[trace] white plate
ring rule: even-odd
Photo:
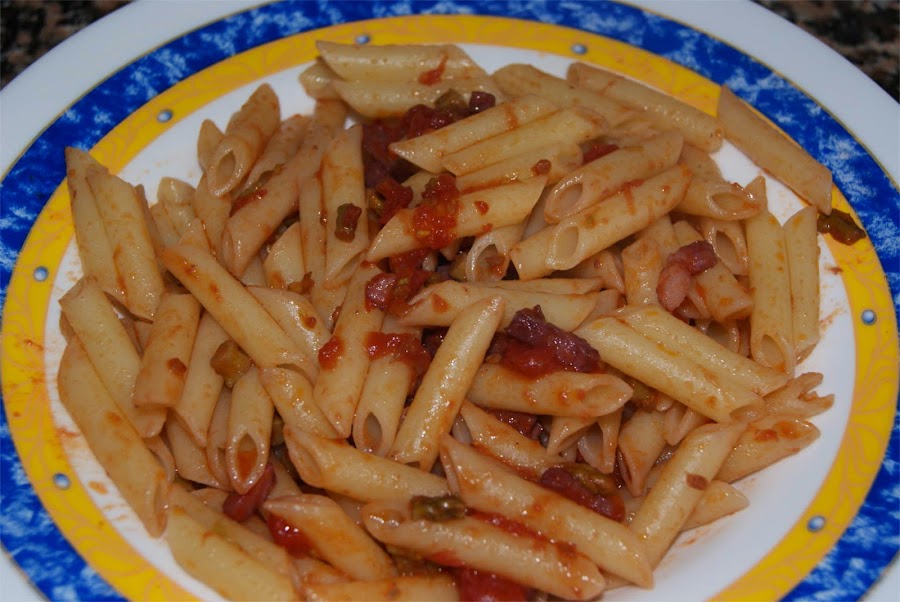
[[[253,4],[243,3],[138,3],[121,9],[64,43],[11,83],[0,96],[3,106],[3,143],[0,148],[4,174],[39,133],[85,93],[125,65],[185,33]],[[865,76],[824,45],[761,8],[748,3],[661,3],[640,4],[650,11],[664,15],[708,33],[768,65],[834,115],[882,165],[896,183],[900,169],[897,132],[899,115],[897,105]],[[176,157],[167,165],[151,159],[165,155],[158,150],[137,161],[126,179],[153,185],[158,170],[171,176]],[[617,24],[603,23],[608,6],[599,5],[584,13],[585,29],[615,30]],[[687,46],[669,58],[689,67],[715,58],[692,56]],[[5,562],[2,575],[5,589],[17,572]],[[563,13],[563,8],[551,7],[544,9],[549,19]],[[888,261],[897,257],[896,248],[887,250]],[[286,79],[281,79],[282,91],[291,93]],[[826,457],[833,457],[835,448],[826,446]],[[42,93],[52,81],[54,94]],[[227,102],[219,105],[219,113],[226,114]],[[852,96],[835,92],[849,89],[855,90]],[[93,56],[91,61],[83,64],[78,57]],[[890,241],[891,233],[881,233],[881,240]],[[668,27],[644,16],[658,28]],[[756,31],[769,31],[763,41]],[[789,524],[797,518],[790,515],[783,519]],[[63,73],[71,76],[65,80],[55,76]],[[483,64],[491,55],[477,57]],[[628,41],[628,31],[620,35]],[[896,547],[896,540],[885,545]],[[187,173],[185,179],[197,180]],[[8,119],[15,112],[16,120]]]

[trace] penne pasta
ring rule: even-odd
[[[306,598],[312,602],[351,602],[357,600],[411,602],[426,600],[437,602],[455,602],[459,599],[456,585],[451,577],[444,575],[411,575],[382,580],[341,583],[315,584],[306,586],[303,591]]]
[[[91,277],[84,277],[60,299],[61,310],[76,337],[69,344],[81,347],[118,408],[141,437],[151,437],[159,433],[165,421],[166,408],[162,406],[152,407],[137,407],[132,397],[132,393],[141,365],[141,359],[128,334],[116,314],[111,302],[104,294],[96,280]]]
[[[567,77],[568,81],[582,88],[600,93],[603,97],[617,101],[634,108],[641,108],[643,116],[662,128],[667,129],[674,127],[682,132],[687,142],[707,152],[714,152],[721,147],[725,128],[718,119],[674,98],[642,84],[594,66],[590,66],[584,63],[574,63],[569,66]]]
[[[574,107],[554,112],[527,122],[507,131],[474,143],[455,152],[444,155],[441,161],[443,168],[458,176],[467,174],[484,165],[490,165],[511,157],[555,143],[570,143],[579,144],[595,138],[604,133],[608,126],[603,116],[592,110],[581,107]]]
[[[321,40],[316,42],[316,47],[323,62],[341,78],[349,80],[374,80],[396,82],[417,80],[440,68],[440,76],[444,78],[473,77],[482,76],[486,74],[460,47],[453,45],[384,45],[378,46],[341,44]]]
[[[411,518],[407,504],[394,503],[369,504],[362,510],[365,528],[377,539],[387,544],[404,547],[439,560],[445,557],[454,562],[501,575],[519,582],[568,599],[588,599],[602,592],[605,582],[596,566],[582,555],[564,550],[547,540],[531,536],[512,534],[485,521],[470,517],[438,522]]]
[[[172,407],[180,400],[186,380],[189,363],[199,323],[201,308],[197,301],[192,295],[186,294],[164,293],[161,298],[156,317],[141,359],[141,366],[136,376],[132,396],[133,404],[138,407],[155,406]]]
[[[619,191],[629,182],[646,179],[672,167],[678,159],[683,145],[683,137],[676,132],[668,132],[652,138],[637,146],[618,149],[591,162],[576,170],[572,171],[549,191],[544,209],[545,218],[551,223],[556,223],[597,203]]]
[[[504,298],[505,308],[500,326],[506,326],[518,310],[540,305],[546,320],[564,330],[572,330],[588,315],[596,301],[597,293],[591,292],[562,294],[514,288],[502,285],[494,286],[483,284],[465,284],[452,281],[445,281],[427,288],[411,300],[409,310],[399,318],[400,323],[412,326],[448,326],[469,306],[484,299],[494,296]]]
[[[100,213],[96,197],[88,181],[88,174],[94,171],[106,172],[106,169],[87,153],[74,147],[66,147],[65,154],[68,187],[72,217],[79,257],[81,261],[84,275],[95,278],[104,292],[121,302],[125,300],[124,285],[113,258],[113,246]]]
[[[258,369],[251,367],[233,386],[228,422],[225,455],[226,466],[232,487],[239,493],[246,493],[261,477],[268,461],[270,447],[274,406],[260,381]]]
[[[376,307],[371,307],[366,299],[366,286],[371,279],[382,273],[373,263],[361,263],[351,279],[348,295],[345,300],[331,336],[326,344],[319,349],[318,356],[320,370],[314,386],[313,394],[315,401],[339,435],[345,438],[350,435],[353,420],[371,360],[366,348],[367,333],[380,331],[385,314]]]
[[[499,91],[493,81],[485,76],[447,78],[435,83],[422,83],[417,80],[398,82],[368,79],[364,80],[333,80],[332,85],[338,96],[357,113],[371,119],[388,118],[405,112],[415,106],[422,104],[432,106],[440,99],[452,91],[469,96],[474,92],[486,92],[498,96]]]
[[[570,269],[597,253],[645,227],[675,207],[682,197],[691,176],[684,168],[674,167],[625,191],[618,193],[604,202],[587,208],[554,225],[548,227],[513,247],[510,256],[520,278],[526,280],[547,275],[553,271]]]
[[[597,349],[606,362],[622,372],[668,395],[716,421],[727,422],[732,419],[731,413],[745,406],[762,403],[760,396],[744,383],[724,381],[722,376],[713,372],[707,365],[695,362],[682,351],[673,353],[661,345],[658,339],[649,337],[635,330],[617,315],[613,314],[598,319],[575,332]]]
[[[293,600],[296,596],[290,579],[256,559],[223,536],[203,526],[180,507],[176,507],[169,511],[169,528],[166,533],[168,545],[176,561],[191,575],[211,585],[214,590],[230,599],[243,600],[261,599],[272,600]]]
[[[265,503],[265,510],[280,517],[302,532],[310,542],[317,555],[354,580],[379,580],[397,576],[397,570],[389,555],[331,499],[323,495],[302,494],[295,496],[274,498]]]
[[[818,162],[796,143],[785,136],[774,126],[733,93],[729,88],[723,86],[720,92],[717,113],[727,139],[732,142],[752,160],[780,180],[824,214],[830,214],[832,205],[831,195],[832,176],[828,168]]]
[[[211,154],[205,171],[209,190],[215,197],[220,197],[238,188],[246,179],[253,165],[263,151],[270,137],[274,134],[280,123],[280,107],[278,98],[271,86],[264,84],[258,87],[237,113],[233,115],[221,139]]]
[[[282,121],[267,143],[260,156],[254,163],[246,179],[246,186],[248,190],[263,182],[283,168],[299,149],[308,125],[309,118],[302,115],[292,115]]]
[[[443,170],[442,157],[459,151],[481,140],[487,139],[508,131],[519,125],[524,124],[557,111],[558,107],[544,98],[532,95],[522,95],[447,126],[413,138],[392,143],[389,148],[393,152],[430,173],[438,173]]]
[[[362,501],[388,501],[409,498],[414,495],[439,496],[448,493],[446,481],[442,478],[406,465],[356,449],[345,442],[304,432],[292,426],[285,426],[284,435],[291,460],[304,482],[316,487],[329,490]]]
[[[706,425],[698,428],[686,438],[663,467],[657,481],[646,497],[632,520],[630,528],[645,544],[647,557],[651,565],[656,566],[693,511],[712,479],[716,476],[744,429],[740,422],[728,425]]]
[[[557,454],[552,454],[539,442],[520,433],[514,428],[491,415],[468,401],[464,401],[460,408],[460,417],[462,417],[473,447],[483,453],[497,459],[536,480],[546,469],[563,461]]]
[[[79,345],[70,344],[62,356],[59,373],[60,399],[84,435],[90,448],[119,491],[151,536],[159,536],[166,527],[169,483],[162,467],[111,397],[83,348]],[[128,458],[128,462],[121,462],[122,458]]]
[[[776,218],[767,210],[745,221],[748,250],[749,285],[753,301],[753,310],[750,316],[751,328],[750,348],[753,359],[763,365],[791,376],[796,362],[796,355],[794,351],[790,274],[783,228]],[[754,185],[753,193],[765,198],[765,185],[760,178]]]
[[[491,339],[499,326],[505,304],[504,298],[493,296],[479,301],[460,313],[451,326],[425,374],[400,426],[389,455],[393,460],[406,464],[415,463],[424,470],[429,470],[437,458],[440,438],[448,432],[489,346]]]
[[[818,260],[819,252],[816,225],[816,212],[814,208],[808,207],[797,212],[785,222],[783,229],[784,233],[790,282],[791,298],[792,332],[795,358],[798,362],[807,355],[819,340],[819,283]]]
[[[420,204],[414,209],[403,209],[396,213],[373,240],[366,256],[367,261],[377,261],[389,256],[421,248],[441,248],[462,237],[478,235],[503,227],[517,224],[528,216],[538,199],[545,182],[545,177],[535,177],[522,182],[515,182],[462,195],[456,201],[458,207],[453,226],[445,231],[436,221],[428,205]]]
[[[631,398],[632,390],[625,382],[613,375],[559,371],[535,378],[530,378],[503,366],[484,363],[478,370],[467,392],[467,398],[473,403],[483,407],[544,415],[564,416],[576,418],[595,418],[617,410]]]
[[[162,258],[167,268],[200,302],[203,306],[254,361],[259,367],[266,367],[287,364],[297,365],[301,362],[299,350],[274,320],[242,285],[221,266],[209,252],[199,248],[181,244],[166,249]]]
[[[584,106],[599,113],[613,126],[619,125],[634,115],[634,111],[617,101],[612,100],[583,87],[573,86],[565,80],[543,72],[530,65],[524,64],[512,64],[497,70],[492,77],[506,94],[513,96],[525,94],[536,94],[549,99],[563,107]]]
[[[154,248],[142,199],[137,190],[125,181],[104,171],[92,170],[87,174],[87,181],[96,198],[96,205],[110,243],[113,260],[120,278],[124,304],[135,316],[152,321],[164,289],[164,285],[154,252]]]
[[[773,414],[760,419],[748,425],[734,445],[732,450],[716,475],[717,479],[730,483],[762,469],[781,459],[798,452],[818,439],[820,432],[812,423],[792,415]]]
[[[324,276],[326,283],[345,280],[355,269],[359,259],[369,246],[361,149],[362,127],[355,126],[337,135],[323,154],[321,164],[322,198],[326,224],[325,265]]]
[[[627,527],[581,506],[562,496],[518,476],[468,447],[446,436],[442,442],[441,457],[452,491],[459,494],[467,505],[483,512],[501,513],[510,520],[517,521],[541,534],[555,533],[554,540],[569,543],[604,570],[625,578],[643,587],[650,587],[652,583],[651,569],[644,555],[642,544]]]

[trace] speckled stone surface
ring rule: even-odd
[[[896,100],[900,100],[900,2],[880,0],[807,1],[756,0],[762,5],[816,37],[846,58],[869,76]]]
[[[900,101],[900,0],[755,0],[760,4],[812,34],[841,54],[868,75],[894,98]],[[0,5],[0,40],[2,44],[2,71],[0,87],[4,86],[28,66],[54,46],[92,22],[129,2],[122,0],[75,0],[71,1],[1,0]]]

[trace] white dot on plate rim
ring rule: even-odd
[[[824,528],[826,521],[824,517],[820,515],[812,516],[807,523],[807,529],[811,532],[819,532]]]
[[[49,271],[45,266],[40,266],[35,268],[33,272],[33,277],[35,281],[41,282],[45,281],[49,276]]]

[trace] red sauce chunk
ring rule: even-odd
[[[597,372],[600,368],[600,359],[599,352],[583,339],[572,333],[567,332],[545,320],[540,306],[518,310],[505,330],[506,339],[495,337],[500,347],[491,351],[499,351],[502,364],[529,376],[535,376],[562,369],[579,372]]]
[[[443,313],[447,311],[450,306],[446,299],[437,294],[431,295],[432,306],[437,313]]]
[[[489,354],[498,354],[500,358],[500,364],[525,376],[535,378],[554,372],[566,370],[566,366],[558,361],[552,349],[548,346],[532,346],[499,332],[492,342]]]
[[[465,567],[461,567],[455,571],[456,583],[460,601],[465,602],[519,602],[528,599],[529,591],[525,586],[497,574]]]
[[[448,58],[445,54],[441,60],[440,64],[435,68],[421,73],[418,78],[418,82],[421,84],[430,86],[439,83],[445,70],[446,64]]]
[[[552,167],[552,163],[546,159],[541,159],[532,166],[531,171],[534,176],[545,175],[549,173]]]
[[[583,164],[586,164],[609,154],[619,149],[618,145],[613,144],[603,143],[595,141],[589,144],[583,151]]]
[[[417,171],[417,167],[392,152],[388,146],[394,142],[419,136],[425,133],[439,129],[461,119],[495,106],[496,100],[492,94],[478,91],[471,93],[467,105],[460,94],[452,90],[437,100],[435,108],[420,104],[409,109],[402,117],[377,120],[363,124],[362,150],[365,186],[383,199],[383,208],[376,212],[383,225],[400,208],[409,206],[412,196],[411,191],[399,184]],[[443,73],[443,64],[436,69],[423,73],[422,77],[427,85],[439,81]],[[394,180],[385,184],[385,180]]]
[[[312,548],[310,540],[296,527],[287,522],[286,520],[274,514],[270,513],[267,519],[267,526],[269,531],[272,536],[274,543],[282,547],[291,555],[297,557],[303,557],[309,554]]]
[[[777,441],[779,437],[776,431],[772,429],[759,429],[754,434],[754,439],[759,442],[772,441]]]
[[[235,521],[242,522],[253,516],[266,500],[274,487],[276,478],[273,466],[268,463],[258,481],[244,494],[233,492],[226,497],[222,509],[224,514]]]
[[[391,177],[386,177],[375,185],[375,191],[384,198],[384,205],[379,218],[379,222],[383,225],[387,223],[399,210],[409,206],[413,199],[413,192],[410,187],[404,186]]]
[[[418,376],[426,372],[431,360],[431,356],[426,350],[419,339],[410,333],[388,333],[372,331],[365,336],[365,346],[369,357],[373,360],[382,357],[391,356],[413,368]]]
[[[709,483],[708,479],[700,475],[693,473],[686,473],[686,482],[691,488],[703,491],[708,487]]]
[[[387,310],[393,300],[393,295],[399,278],[396,274],[386,273],[379,273],[371,278],[366,284],[365,291],[365,303],[367,309],[377,308],[383,310]]]
[[[376,275],[366,283],[366,305],[368,309],[375,307],[394,315],[402,315],[408,307],[408,300],[413,296],[427,283],[431,283],[445,278],[445,276],[422,268],[423,262],[430,253],[430,249],[418,249],[408,252],[388,257],[388,272]]]
[[[625,509],[623,500],[618,494],[606,495],[592,492],[569,471],[560,466],[552,466],[542,473],[539,484],[562,495],[583,506],[616,521],[622,521],[625,516]]]
[[[474,114],[479,113],[496,105],[496,99],[493,94],[487,92],[475,90],[471,93],[468,108],[469,114]]]
[[[442,342],[448,328],[442,327],[423,330],[422,341],[423,345],[428,353],[430,354],[433,358]]]
[[[358,225],[359,219],[362,214],[362,209],[359,207],[350,203],[346,203],[338,206],[335,228],[335,237],[344,242],[350,242],[354,239]]]
[[[430,249],[439,249],[445,247],[455,240],[456,217],[459,211],[459,192],[456,186],[455,177],[445,173],[431,179],[426,185],[423,195],[423,201],[415,208],[412,220],[415,237],[423,244]]]
[[[166,363],[167,369],[174,374],[180,376],[185,374],[187,370],[187,366],[178,358],[170,358]]]
[[[463,563],[453,551],[449,550],[443,550],[426,556],[426,559],[440,565],[450,567],[460,567],[464,566]]]
[[[253,190],[242,195],[233,201],[229,215],[233,215],[246,206],[261,200],[267,195],[267,188],[258,188],[260,189]]]
[[[338,336],[332,336],[330,340],[319,349],[318,356],[320,367],[327,370],[332,370],[336,368],[337,362],[342,354],[344,347],[342,339]]]
[[[538,416],[533,414],[508,410],[486,409],[487,412],[499,420],[511,426],[521,434],[527,437],[532,437],[539,428]]]
[[[708,241],[702,240],[682,246],[671,254],[668,258],[665,266],[661,272],[657,286],[657,292],[661,305],[668,311],[672,312],[682,304],[689,293],[692,281],[691,277],[713,267],[718,261],[713,247]]]

